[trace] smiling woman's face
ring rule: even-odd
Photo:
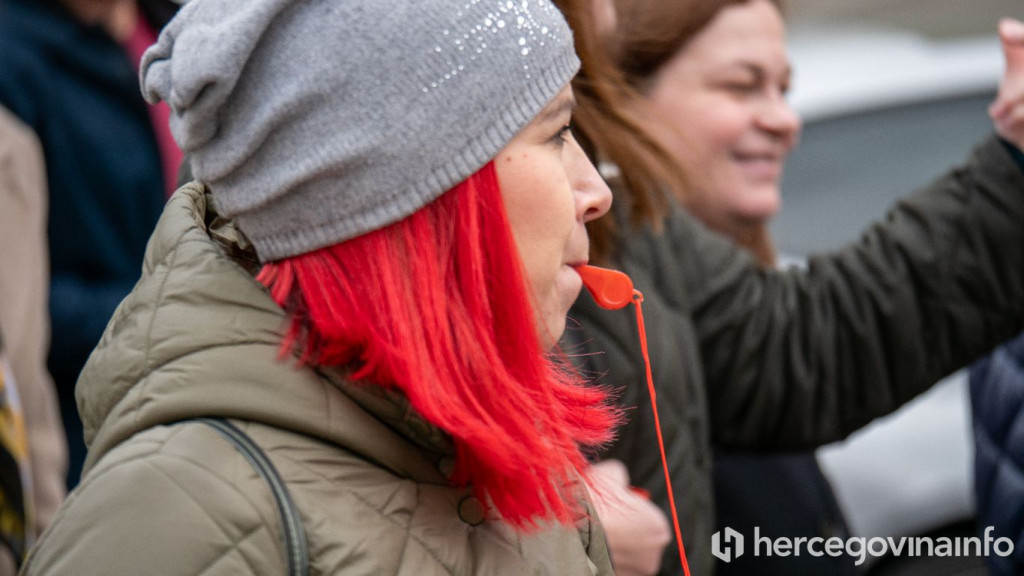
[[[564,332],[566,314],[581,290],[582,282],[573,267],[588,262],[589,243],[585,223],[607,213],[611,204],[611,193],[568,129],[573,101],[572,92],[568,86],[499,153],[495,160],[496,171],[510,225],[531,288],[541,344],[549,350]]]
[[[781,14],[769,0],[750,0],[722,9],[710,23],[656,73],[646,94],[656,116],[662,125],[664,142],[694,184],[686,203],[698,216],[712,227],[735,237],[750,226],[761,226],[777,212],[780,204],[779,184],[785,158],[798,140],[801,122],[784,98],[790,84],[790,67],[785,46],[785,31]]]

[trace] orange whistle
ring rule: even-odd
[[[585,287],[600,307],[611,310],[621,309],[632,301],[634,293],[632,281],[627,275],[619,271],[587,265],[575,267],[581,277]]]

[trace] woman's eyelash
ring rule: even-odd
[[[572,124],[566,124],[558,131],[557,136],[558,139],[564,141],[568,141],[568,139],[572,133]]]

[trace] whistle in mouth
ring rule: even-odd
[[[624,272],[587,265],[575,267],[582,280],[585,287],[600,307],[610,310],[622,309],[633,300],[634,288],[631,280]]]

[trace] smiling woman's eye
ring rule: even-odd
[[[758,83],[754,81],[741,80],[727,81],[723,85],[726,90],[733,93],[742,95],[754,93],[759,89]]]

